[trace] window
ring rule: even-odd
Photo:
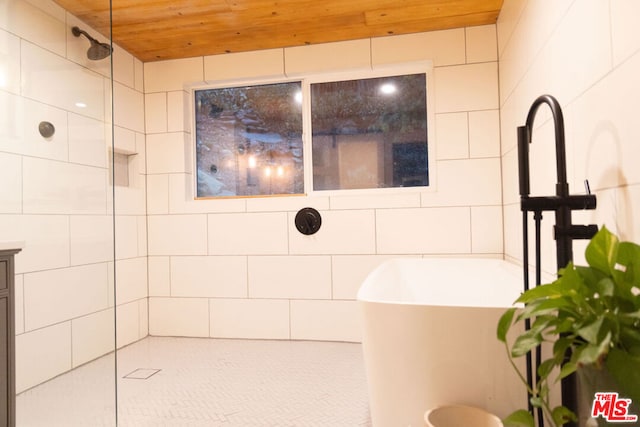
[[[426,74],[407,75],[311,84],[311,108],[313,175],[313,190],[362,189],[422,186],[428,186],[426,86]]]
[[[197,197],[228,196],[243,196],[304,193],[304,182],[302,136],[301,81],[265,85],[199,90],[195,90]]]
[[[388,75],[379,74],[372,78],[332,80],[306,80],[234,87],[195,89],[195,135],[198,197],[287,195],[300,194],[311,191],[360,190],[406,187],[424,187],[429,185],[427,114],[427,73],[422,72],[414,74]]]

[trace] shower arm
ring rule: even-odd
[[[77,27],[73,27],[72,30],[73,35],[77,37],[81,36],[79,35],[83,35],[90,41],[95,41],[95,39],[85,31]]]

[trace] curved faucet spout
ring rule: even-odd
[[[530,107],[525,124],[517,128],[521,211],[529,212],[555,211],[556,221],[554,236],[557,242],[557,248],[558,268],[563,268],[572,258],[572,240],[578,238],[590,238],[595,228],[583,229],[572,224],[571,211],[579,209],[595,209],[596,205],[595,196],[590,194],[569,196],[569,186],[567,182],[566,161],[563,114],[559,103],[552,95],[542,95],[537,98]],[[532,132],[534,119],[539,108],[542,104],[546,104],[550,107],[554,121],[557,177],[556,190],[556,196],[534,197],[529,197],[529,146],[532,140]]]
[[[569,192],[566,174],[566,154],[564,134],[564,122],[562,110],[556,98],[550,95],[541,95],[534,101],[529,110],[525,125],[518,128],[518,147],[520,154],[519,162],[526,172],[526,176],[521,176],[520,181],[520,194],[526,196],[529,194],[529,174],[528,165],[529,161],[528,154],[529,149],[528,144],[531,144],[533,124],[537,111],[542,104],[547,104],[551,110],[554,122],[556,157],[557,180],[556,189],[556,195],[562,197],[567,196]]]

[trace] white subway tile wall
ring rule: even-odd
[[[283,339],[291,339],[290,301],[282,299],[216,299],[209,299],[209,333],[211,337],[222,338]]]
[[[123,304],[117,306],[116,311],[117,320],[116,325],[116,331],[117,347],[121,348],[140,339],[140,331],[133,326],[140,324],[140,311],[139,302],[144,302],[145,307],[148,303],[146,299],[141,299],[139,300]],[[147,335],[146,329],[142,334]],[[111,331],[111,337],[113,337],[113,331]]]
[[[584,194],[583,180],[588,179],[599,204],[595,211],[573,212],[574,223],[605,225],[625,239],[640,241],[640,229],[633,217],[640,209],[640,176],[637,165],[640,130],[635,124],[635,117],[640,109],[640,83],[637,76],[640,72],[640,29],[637,24],[640,6],[634,1],[560,1],[551,3],[534,1],[506,0],[497,24],[499,56],[504,236],[505,254],[508,259],[522,260],[522,223],[518,200],[518,176],[515,127],[524,124],[530,106],[537,96],[548,93],[556,97],[564,110],[567,166],[567,176],[572,194]],[[530,147],[532,193],[539,195],[555,194],[555,149],[553,128],[547,108],[543,106],[535,121],[534,140]],[[543,218],[543,269],[550,273],[555,272],[555,245],[552,239],[552,213]],[[584,241],[574,243],[574,260],[583,262]]]
[[[329,256],[250,256],[248,262],[248,297],[253,298],[310,299],[317,299],[322,300],[331,299],[331,260]]]
[[[19,94],[20,90],[20,38],[0,28],[0,48],[1,58],[3,68],[2,89],[10,93]],[[6,18],[3,13],[2,22],[1,28],[5,28]],[[3,130],[5,124],[3,122]],[[3,107],[6,105],[3,103]]]
[[[224,213],[207,215],[207,229],[200,228],[196,232],[200,236],[207,236],[204,232],[208,231],[208,251],[205,255],[272,255],[288,253],[288,225],[286,212],[268,212],[264,213]],[[170,215],[170,219],[176,215]]]
[[[159,335],[201,337],[209,337],[209,303],[207,299],[201,298],[179,298],[149,297],[149,335]]]
[[[59,375],[73,368],[72,361],[72,343],[71,322],[68,321],[17,335],[15,343],[16,347],[16,392],[19,393]],[[43,355],[46,350],[46,363],[43,363]]]
[[[186,166],[189,159],[186,158],[187,149],[184,145],[192,143],[187,134],[180,132],[175,132],[171,133],[160,133],[147,135],[147,171],[149,174],[170,173],[184,173],[189,171]]]
[[[295,226],[295,212],[290,212],[288,216],[289,240],[289,249],[291,254],[324,254],[328,255],[349,254],[374,254],[376,242],[375,225],[375,211],[371,209],[351,209],[349,210],[336,210],[320,211],[322,219],[322,225],[316,234],[306,236],[298,232]]]
[[[361,333],[359,313],[356,301],[304,300],[292,300],[290,313],[291,319],[291,339],[357,342],[361,341]]]
[[[140,92],[133,88],[131,88],[114,81],[113,90],[113,99],[115,103],[114,108],[114,124],[137,132],[144,132],[144,98]]]
[[[107,152],[105,149],[105,124],[103,121],[90,118],[71,113],[68,113],[69,162],[74,163],[101,168],[105,168],[107,164]]]
[[[346,69],[366,69],[371,67],[370,40],[365,39],[332,43],[292,47],[283,49],[285,73],[288,76],[312,73],[334,71],[342,71]]]
[[[91,313],[105,309],[109,306],[107,270],[107,263],[83,265],[82,266],[28,273],[24,275],[25,323],[25,330],[33,330]],[[69,298],[70,294],[74,298]]]
[[[500,156],[500,129],[499,110],[486,110],[482,111],[477,111],[469,112],[468,118],[469,122],[468,126],[469,130],[469,157],[474,158],[491,157],[495,158]]]
[[[171,284],[170,295],[176,297],[219,297],[240,298],[247,297],[247,258],[243,256],[222,256],[218,257],[200,256],[184,256],[180,257],[172,257],[170,263],[170,274],[167,278]]]
[[[205,62],[203,57],[185,59],[153,62],[148,62],[144,64],[144,88],[145,94],[160,92],[178,91],[184,89],[185,84],[204,83],[203,63]]]
[[[438,142],[437,147],[437,160],[464,159],[469,158],[469,121],[467,112],[455,112],[453,113],[443,113],[435,115],[436,138]]]
[[[145,130],[147,134],[160,133],[166,133],[168,130],[167,107],[167,92],[161,92],[159,93],[145,94]]]
[[[100,120],[105,119],[103,76],[72,62],[67,59],[33,44],[21,42],[21,95],[40,102]],[[52,84],[55,80],[56,84]]]
[[[118,344],[125,345],[148,335],[147,306],[147,271],[145,119],[142,63],[118,46],[114,46],[114,97],[111,93],[111,60],[92,61],[87,58],[87,39],[72,36],[71,26],[78,25],[102,42],[108,40],[51,1],[3,0],[0,21],[0,176],[3,183],[0,193],[0,240],[25,241],[25,248],[16,257],[16,329],[17,391],[21,392],[112,351],[114,347],[114,312],[118,310]],[[114,232],[113,199],[110,183],[109,153],[113,143],[118,150],[135,155],[129,157],[129,189],[116,188]],[[53,124],[56,132],[50,137],[42,137],[37,128],[43,120]],[[117,278],[114,282],[114,233]],[[114,283],[118,289],[118,304],[114,302]],[[115,128],[112,133],[112,104],[115,112]],[[48,363],[42,363],[44,353]]]
[[[113,307],[105,310],[92,313],[88,315],[76,318],[71,321],[72,341],[74,344],[72,348],[72,366],[77,367],[100,357],[112,351],[114,340],[114,312]],[[132,329],[124,327],[123,330]],[[121,318],[120,313],[117,318]],[[123,321],[123,325],[128,324]]]
[[[495,25],[486,25],[482,26],[469,27],[465,28],[466,42],[466,59],[467,63],[492,62],[497,61],[497,38]]]
[[[401,209],[389,209],[379,210],[376,215],[376,248],[378,254],[428,254],[432,255],[441,254],[461,255],[471,253],[471,233],[470,207],[442,207],[438,208],[427,207],[423,208]]]
[[[462,255],[500,256],[502,252],[501,166],[496,27],[491,25],[383,38],[157,62],[145,64],[148,193],[149,289],[154,301],[150,303],[150,327],[153,335],[173,335],[177,327],[163,317],[178,315],[180,334],[202,336],[207,326],[209,336],[229,338],[267,338],[360,341],[356,295],[358,287],[367,274],[387,258],[398,256]],[[190,111],[190,86],[201,85],[203,79],[212,84],[226,84],[256,79],[301,76],[321,72],[366,69],[429,59],[435,65],[435,93],[431,94],[436,111],[434,151],[437,155],[431,190],[377,194],[344,194],[262,198],[193,200],[193,154],[182,146],[191,146],[191,119],[183,114]],[[305,237],[294,226],[295,212],[308,205],[320,210],[323,225],[316,234]],[[208,325],[201,324],[203,301],[209,301]]]
[[[0,104],[3,108],[4,113],[0,118],[0,125],[4,136],[0,142],[0,149],[4,152],[62,161],[66,160],[68,156],[68,147],[67,138],[68,134],[67,123],[67,113],[63,110],[15,95],[0,91]],[[48,121],[56,126],[56,133],[44,141],[38,131],[38,126],[41,121]]]
[[[15,185],[2,185],[0,188],[0,213],[20,213],[22,208],[22,182],[18,180]],[[22,176],[22,165],[20,156],[11,154],[0,153],[0,182],[8,183],[14,181],[16,176]]]
[[[465,64],[465,34],[464,29],[453,29],[449,30],[376,38],[371,39],[371,54],[373,66],[416,61],[432,60],[435,67],[450,65]]]
[[[232,53],[225,55],[216,55],[204,57],[204,79],[211,82],[232,81],[240,79],[261,77],[262,78],[281,78],[285,76],[283,56],[281,49],[268,49],[263,51]],[[260,67],[256,67],[255,64],[260,64]]]
[[[148,245],[149,255],[207,255],[207,215],[155,215],[148,218],[148,234],[149,232]]]
[[[474,64],[459,65],[444,67],[436,67],[434,72],[435,84],[435,112],[440,113],[494,109],[498,109],[498,84],[497,61]]]
[[[157,296],[171,296],[171,281],[170,258],[169,256],[150,256],[148,259],[148,288],[150,297]]]

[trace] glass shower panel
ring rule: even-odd
[[[115,330],[114,207],[109,153],[112,149],[112,77],[111,54],[99,60],[99,55],[88,53],[91,42],[83,35],[75,37],[71,28],[77,26],[102,43],[110,44],[110,32],[93,28],[52,0],[0,0],[0,241],[22,241],[25,247],[15,259],[15,357],[16,426],[116,426]],[[105,2],[101,9],[110,10],[110,0],[97,0]]]

